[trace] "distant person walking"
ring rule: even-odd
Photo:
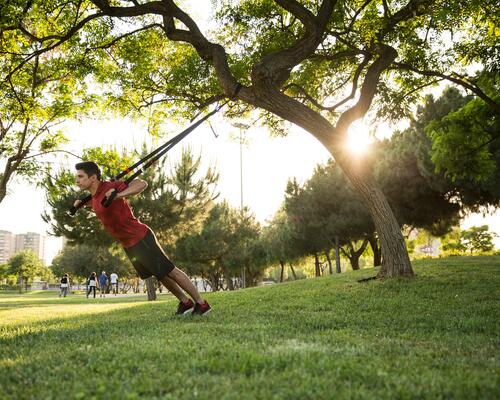
[[[68,274],[64,274],[60,281],[60,290],[59,297],[66,297],[68,291],[69,285],[69,279]]]
[[[118,276],[114,271],[110,276],[110,280],[112,287],[113,295],[114,293],[115,297],[118,291]]]
[[[101,275],[99,277],[100,296],[101,297],[105,297],[106,292],[108,284],[109,279],[105,271],[102,271]]]
[[[93,291],[93,296],[95,299],[96,295],[97,277],[95,272],[92,272],[88,279],[87,284],[88,286],[87,299],[92,291]]]

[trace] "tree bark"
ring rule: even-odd
[[[372,217],[379,239],[382,256],[381,268],[378,274],[378,278],[388,278],[400,276],[409,277],[413,276],[413,272],[402,232],[386,198],[375,183],[373,177],[367,176],[362,180],[355,176],[351,176],[351,181],[357,190],[361,195]],[[348,168],[345,169],[350,172]]]
[[[280,262],[281,268],[280,278],[280,282],[283,282],[284,276],[285,265],[283,261],[283,260],[278,261]]]
[[[156,278],[152,276],[146,279],[145,282],[146,287],[147,291],[148,301],[153,301],[157,300],[156,289],[157,285],[156,280]]]
[[[316,253],[314,254],[315,260],[315,275],[316,277],[320,277],[321,275],[318,254]]]
[[[340,253],[340,242],[339,237],[337,234],[335,237],[335,255],[336,267],[336,271],[337,273],[341,273]]]
[[[358,270],[360,269],[359,264],[359,260],[361,256],[365,250],[368,244],[368,239],[364,239],[363,243],[362,244],[358,250],[355,249],[351,242],[348,242],[347,245],[349,249],[349,252],[344,251],[344,253],[348,258],[350,262],[351,266],[353,270]]]
[[[234,291],[234,284],[232,279],[230,275],[225,270],[224,272],[224,278],[226,282],[227,287],[229,291]]]
[[[329,250],[327,250],[326,249],[325,254],[329,267],[329,271],[330,275],[333,275],[333,272],[331,258],[329,252]]]
[[[292,272],[294,279],[295,280],[297,280],[297,277],[293,267],[291,263],[289,263],[290,268]]]
[[[372,176],[367,161],[354,156],[344,148],[349,126],[356,120],[363,117],[369,109],[378,84],[381,72],[397,57],[396,51],[388,46],[383,46],[379,57],[368,67],[358,102],[341,115],[335,127],[327,120],[306,106],[273,89],[271,81],[265,77],[266,72],[261,68],[255,68],[252,73],[253,89],[253,96],[247,96],[249,89],[241,89],[239,96],[246,101],[258,107],[263,108],[283,118],[296,124],[309,132],[321,142],[329,151],[338,163],[360,196],[371,215],[379,238],[382,255],[382,265],[378,278],[386,278],[402,276],[408,277],[413,276],[413,272],[403,236],[397,221],[386,198]]]
[[[382,257],[381,256],[380,245],[379,247],[378,241],[375,235],[370,235],[368,239],[373,252],[373,254],[374,260],[373,258],[374,267],[381,266]]]

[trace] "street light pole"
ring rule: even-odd
[[[243,136],[242,131],[247,130],[250,126],[243,123],[237,122],[232,125],[239,129],[239,133],[240,155],[240,211],[242,217],[244,208],[243,203]],[[246,272],[244,264],[241,271],[242,288],[246,288]]]
[[[242,215],[243,213],[243,159],[242,161],[243,154],[242,150],[243,146],[242,131],[241,127],[239,130],[240,137],[239,135],[240,143],[240,211]]]

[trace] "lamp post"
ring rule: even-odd
[[[240,155],[240,212],[242,217],[243,215],[243,160],[242,162],[243,156],[243,136],[242,131],[250,128],[250,125],[245,124],[240,122],[236,122],[231,125],[239,129],[239,133]],[[243,265],[241,273],[242,288],[246,288],[246,275],[245,266]]]

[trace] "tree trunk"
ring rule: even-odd
[[[218,291],[218,274],[214,273],[209,273],[209,277],[211,288],[212,286],[212,291],[214,292]]]
[[[157,300],[156,291],[157,284],[156,282],[156,278],[153,276],[146,279],[145,282],[146,287],[147,291],[148,301],[153,301]]]
[[[378,243],[378,241],[375,235],[370,235],[368,239],[373,252],[373,258],[374,256],[373,264],[374,262],[374,267],[381,266],[381,260],[382,260],[380,247]]]
[[[341,273],[340,251],[340,242],[339,237],[337,234],[335,237],[335,257],[336,269],[336,273]]]
[[[380,189],[371,173],[371,166],[366,158],[355,156],[346,149],[345,143],[348,137],[348,129],[353,122],[363,117],[368,112],[377,89],[381,74],[397,57],[397,51],[389,46],[380,44],[378,57],[367,67],[364,81],[357,102],[342,113],[334,126],[320,114],[298,101],[287,96],[275,88],[277,64],[272,63],[283,54],[279,52],[267,57],[265,62],[254,65],[252,72],[252,89],[242,88],[238,94],[238,98],[267,110],[301,127],[316,137],[332,155],[348,178],[370,213],[380,242],[382,257],[382,266],[378,274],[379,278],[406,276],[414,276],[402,232],[386,198]],[[233,87],[226,78],[227,69],[218,68],[219,77],[226,85],[228,94]],[[283,74],[286,70],[280,70]]]
[[[326,256],[329,267],[329,272],[331,276],[333,273],[332,264],[329,252],[329,250],[325,251],[325,256]]]
[[[281,268],[280,278],[280,282],[283,282],[284,276],[285,265],[283,261],[283,260],[278,261],[280,262]]]
[[[234,291],[234,284],[231,276],[225,270],[224,273],[224,278],[226,282],[226,285],[229,291]]]
[[[294,279],[295,280],[297,280],[297,277],[293,267],[291,263],[289,263],[290,268],[292,272]]]
[[[365,250],[368,244],[368,239],[364,239],[362,244],[358,250],[356,250],[352,243],[348,241],[347,245],[349,249],[349,253],[345,251],[344,252],[344,253],[349,260],[352,268],[354,270],[358,270],[360,269],[359,264],[359,260],[361,256]]]
[[[315,275],[316,277],[320,277],[321,275],[319,261],[318,254],[316,253],[314,254],[315,260]]]
[[[378,235],[382,257],[381,269],[378,274],[378,278],[404,277],[409,277],[413,276],[413,271],[402,232],[386,198],[376,184],[374,179],[369,172],[365,171],[362,175],[353,165],[346,163],[343,168],[353,185],[361,196],[371,215]]]

